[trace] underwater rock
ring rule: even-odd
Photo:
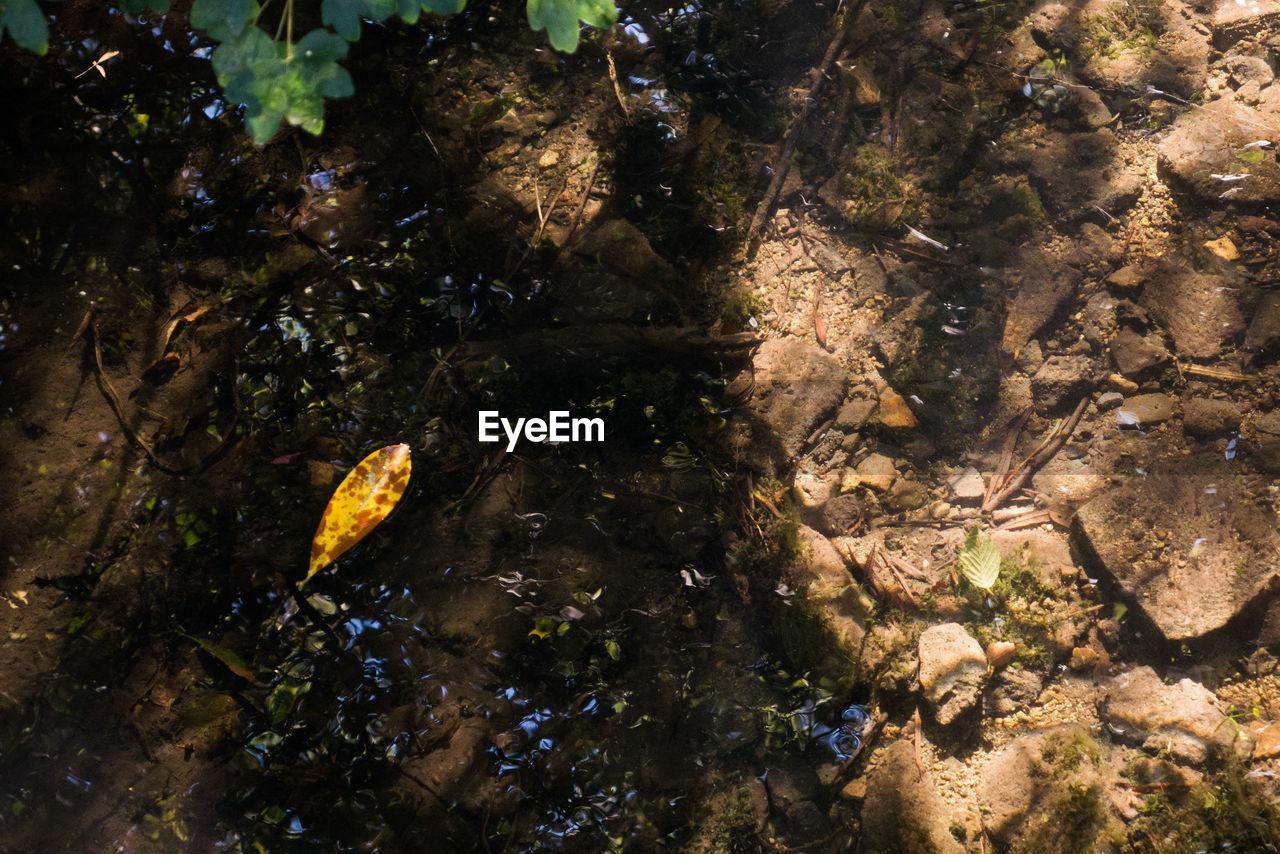
[[[1093,361],[1087,356],[1050,356],[1032,378],[1031,383],[1037,411],[1046,415],[1070,408],[1093,387]]]
[[[917,766],[912,743],[906,739],[898,739],[878,754],[877,762],[868,775],[862,818],[861,850],[869,853],[896,854],[903,851],[960,854],[965,848],[949,833],[952,822],[951,810],[942,799],[936,783],[929,772]]]
[[[984,496],[986,488],[980,473],[974,467],[970,466],[948,480],[953,498],[962,503],[972,503],[980,499]]]
[[[874,453],[869,455],[857,465],[856,472],[860,483],[878,492],[886,492],[892,485],[897,475],[896,469],[892,459],[882,454]]]
[[[1028,250],[1019,254],[1017,272],[1011,270],[1005,275],[1011,287],[1016,288],[1009,301],[1000,347],[1002,357],[1011,361],[1017,358],[1022,348],[1063,308],[1075,297],[1079,281],[1078,274],[1065,272],[1051,275],[1048,271],[1054,268],[1054,262],[1042,253]]]
[[[928,489],[924,485],[918,482],[899,478],[885,496],[884,505],[889,512],[897,513],[920,509],[929,499]]]
[[[1166,364],[1171,357],[1164,347],[1152,342],[1128,328],[1119,331],[1110,342],[1111,354],[1118,372],[1125,376],[1133,376],[1151,368]]]
[[[846,567],[844,560],[827,538],[811,528],[801,525],[798,531],[799,547],[797,557],[787,571],[787,583],[799,593],[799,601],[788,605],[782,615],[783,643],[790,655],[807,667],[815,668],[827,680],[837,683],[850,679],[858,668],[867,620],[874,606],[873,601],[856,583]]]
[[[1122,426],[1133,426],[1145,428],[1171,419],[1176,413],[1176,402],[1165,394],[1151,393],[1126,398],[1116,415],[1117,423]]]
[[[1252,109],[1241,104],[1223,99],[1216,102],[1214,109],[1189,110],[1180,115],[1158,148],[1158,167],[1165,180],[1174,179],[1201,200],[1216,205],[1224,192],[1230,191],[1232,203],[1262,204],[1280,201],[1280,167],[1273,157],[1258,157],[1256,162],[1247,162],[1238,155],[1250,153],[1245,146],[1258,139],[1257,128],[1271,125],[1276,118],[1272,112]]]
[[[1244,340],[1245,350],[1256,352],[1266,352],[1274,350],[1280,343],[1280,293],[1270,292],[1263,297],[1248,327]]]
[[[1117,774],[1109,760],[1108,747],[1096,740],[1085,726],[1070,723],[1022,735],[1005,745],[986,765],[979,784],[978,797],[984,826],[1001,850],[1026,851],[1088,851],[1113,850],[1103,841],[1119,823],[1113,814],[1111,792],[1120,788]],[[1069,844],[1064,846],[1063,833],[1069,835]]]
[[[754,415],[780,439],[787,455],[799,451],[807,439],[823,420],[835,411],[844,396],[847,374],[836,359],[814,344],[798,337],[765,340],[754,355],[752,368],[745,375],[754,378],[755,397],[751,407]]]
[[[1242,420],[1242,413],[1239,405],[1232,401],[1203,398],[1191,398],[1186,403],[1184,409],[1184,429],[1187,434],[1201,438],[1208,438],[1223,435],[1238,429]]]
[[[674,267],[653,250],[647,237],[634,225],[624,219],[618,218],[604,222],[586,234],[574,248],[574,253],[597,260],[613,271],[638,280],[672,283],[679,279]]]
[[[1252,424],[1255,452],[1253,459],[1260,468],[1273,474],[1280,474],[1280,408],[1255,419]]]
[[[1044,675],[1040,672],[1018,668],[1005,668],[994,675],[991,683],[983,698],[983,713],[989,716],[1005,716],[1029,708],[1041,693],[1044,683]]]
[[[1187,459],[1182,470],[1167,468],[1123,484],[1088,502],[1075,515],[1074,534],[1085,555],[1091,557],[1097,571],[1110,577],[1167,641],[1181,642],[1225,627],[1234,617],[1280,583],[1280,537],[1270,510],[1258,503],[1257,496],[1263,485],[1255,478],[1242,476],[1214,453],[1213,459]]]
[[[1197,682],[1186,678],[1167,686],[1150,666],[1141,666],[1113,678],[1107,685],[1107,697],[1101,715],[1112,731],[1151,750],[1165,750],[1177,757],[1193,763],[1202,763],[1208,758],[1211,747],[1235,751],[1240,758],[1248,758],[1254,745],[1248,734],[1219,710],[1213,693]]]
[[[948,725],[975,705],[987,680],[988,670],[986,655],[980,643],[956,623],[944,623],[925,630],[919,638],[919,681],[926,698],[934,710],[935,721],[944,726]]]
[[[887,388],[879,393],[879,402],[875,411],[876,419],[882,426],[894,429],[912,429],[919,426],[918,420],[907,404],[902,395],[891,389]]]
[[[1236,341],[1246,326],[1235,297],[1240,286],[1237,280],[1198,272],[1187,264],[1161,258],[1144,270],[1146,276],[1140,303],[1168,332],[1178,353],[1186,359],[1207,359],[1216,357]]]
[[[862,501],[854,494],[841,494],[833,497],[826,501],[818,513],[817,526],[828,537],[843,534],[865,517]]]
[[[836,427],[847,430],[857,430],[861,429],[879,403],[873,399],[861,397],[853,397],[842,404],[836,416]]]

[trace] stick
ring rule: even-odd
[[[912,721],[914,725],[914,760],[918,770],[921,774],[925,774],[925,770],[922,759],[922,726],[919,705],[914,710]]]
[[[784,137],[783,145],[775,162],[774,174],[768,189],[756,209],[746,235],[748,257],[753,257],[758,247],[758,238],[761,230],[774,205],[789,172],[790,164],[812,105],[818,103],[818,98],[830,77],[827,71],[838,55],[849,34],[851,28],[868,0],[859,0],[846,14],[844,23],[830,43],[820,63],[810,70],[808,90],[801,96],[799,112],[789,125]]]
[[[1042,444],[1008,479],[1006,483],[995,490],[989,489],[991,496],[983,501],[982,510],[989,513],[1019,490],[1030,477],[1057,454],[1076,429],[1090,398],[1087,395],[1081,399],[1070,417],[1057,428],[1047,441]],[[991,486],[997,484],[994,477]]]
[[[625,118],[629,120],[630,116],[629,108],[625,102],[620,86],[616,69],[610,50],[605,50],[609,76],[611,80],[616,97]]]
[[[1026,407],[1010,421],[1002,445],[999,459],[995,472],[989,481],[982,505],[985,512],[988,503],[999,489],[1005,482],[1019,435],[1028,418],[1032,411],[1031,407]]]

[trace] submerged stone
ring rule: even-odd
[[[930,627],[922,633],[919,640],[919,681],[926,698],[934,710],[935,718],[940,725],[948,725],[975,705],[986,682],[988,671],[986,655],[980,643],[955,622]]]
[[[942,799],[937,784],[930,773],[917,765],[912,744],[908,739],[900,739],[881,752],[877,763],[868,776],[862,815],[861,849],[868,852],[899,852],[903,851],[960,853],[964,847],[949,833],[952,822],[950,809]]]
[[[1259,481],[1220,469],[1209,473],[1201,469],[1148,475],[1115,488],[1082,507],[1076,515],[1075,534],[1096,560],[1097,569],[1111,577],[1168,642],[1194,639],[1226,626],[1236,615],[1280,584],[1280,536],[1270,511],[1258,503]]]
[[[1165,684],[1150,666],[1142,666],[1113,678],[1108,685],[1108,692],[1102,715],[1113,731],[1139,742],[1150,750],[1165,750],[1175,756],[1194,763],[1202,763],[1208,758],[1211,746],[1223,750],[1235,750],[1242,759],[1249,756],[1254,746],[1248,734],[1219,710],[1215,696],[1201,684],[1185,678],[1172,685]]]

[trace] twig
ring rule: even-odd
[[[630,119],[630,114],[629,109],[625,101],[621,90],[615,65],[611,52],[607,48],[605,52],[607,63],[609,76],[611,80],[616,97],[625,118]]]
[[[873,546],[872,556],[868,560],[869,567],[876,556],[880,557],[883,565],[888,568],[902,589],[907,599],[914,608],[919,606],[918,601],[907,585],[895,564],[895,558],[887,553],[882,547]]]
[[[752,257],[758,248],[758,237],[776,201],[788,174],[791,162],[812,106],[816,103],[830,76],[828,70],[835,60],[849,35],[853,24],[866,4],[867,0],[859,0],[846,14],[843,24],[828,46],[820,63],[810,70],[808,90],[800,96],[800,110],[788,126],[781,149],[775,162],[774,173],[768,189],[756,209],[746,234],[747,256]]]
[[[922,759],[922,728],[921,717],[918,704],[914,711],[912,720],[914,727],[914,749],[913,753],[915,763],[919,772],[924,775],[925,771]]]
[[[1019,490],[1028,479],[1045,464],[1054,457],[1074,432],[1090,399],[1087,395],[1081,398],[1071,416],[1059,425],[1045,442],[1012,473],[1002,485],[997,486],[997,478],[993,477],[988,489],[989,497],[984,499],[982,509],[985,513],[993,510]]]
[[[100,335],[97,324],[87,317],[79,328],[78,337],[91,336],[91,344],[99,387],[128,439],[139,448],[150,463],[158,469],[166,473],[179,476],[201,473],[219,459],[231,445],[235,438],[236,423],[231,424],[227,436],[210,454],[197,464],[184,468],[174,468],[163,463],[158,457],[148,441],[131,426],[125,415],[123,405],[103,366]],[[234,415],[238,422],[238,407]]]
[[[983,507],[985,512],[987,505],[1004,482],[1012,462],[1013,455],[1020,432],[1031,414],[1031,407],[1026,407],[1010,421],[1002,445],[999,459],[996,469],[989,482],[983,498]]]
[[[779,510],[772,502],[757,490],[752,492],[753,498],[759,501],[778,519],[783,519],[784,515]]]
[[[813,306],[814,316],[815,337],[818,343],[827,353],[835,353],[835,346],[828,343],[826,326],[823,320],[821,312],[822,285],[820,281],[815,290],[815,294]]]
[[[1038,510],[1033,509],[1015,517],[1006,520],[997,526],[997,530],[1014,530],[1041,524],[1054,522],[1048,509]]]

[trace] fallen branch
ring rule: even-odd
[[[91,347],[99,388],[129,441],[139,448],[150,463],[158,469],[168,474],[180,476],[201,473],[221,458],[235,441],[237,425],[233,422],[224,439],[212,452],[197,464],[183,468],[174,468],[161,461],[149,442],[132,427],[125,415],[123,403],[106,373],[102,359],[100,334],[91,309],[78,328],[76,338],[85,337]],[[238,422],[238,406],[234,414]]]
[[[758,239],[765,222],[774,206],[789,172],[789,168],[812,106],[819,103],[819,97],[832,76],[829,72],[867,1],[859,0],[846,14],[843,24],[828,46],[820,63],[809,71],[809,88],[799,96],[800,109],[786,130],[782,146],[774,165],[773,176],[768,189],[756,209],[746,234],[747,255],[752,258],[758,248]]]
[[[1005,477],[998,472],[992,479],[982,505],[983,512],[990,512],[1022,488],[1030,477],[1057,454],[1076,429],[1090,399],[1087,394],[1078,403],[1071,415],[1065,420],[1059,423],[1055,429],[1026,460]],[[1012,442],[1006,437],[1005,450],[1002,454],[1001,465],[1006,466],[1006,453],[1011,460],[1011,449],[1016,443],[1017,434],[1025,422],[1026,412],[1016,420],[1020,422],[1015,430],[1011,430]]]

